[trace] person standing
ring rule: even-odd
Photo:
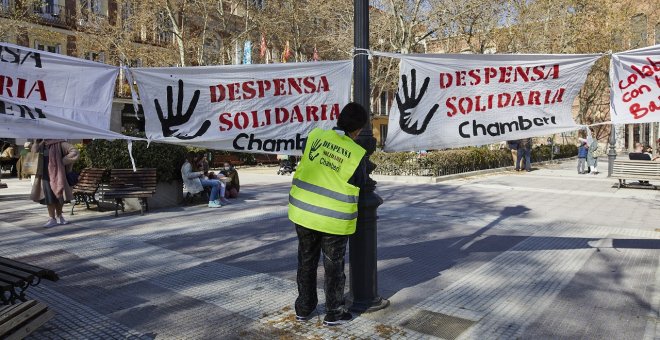
[[[73,195],[71,187],[68,182],[66,174],[72,171],[73,164],[79,159],[79,151],[72,145],[63,140],[48,139],[39,141],[33,144],[32,152],[39,152],[36,179],[32,186],[30,197],[33,201],[47,206],[49,219],[42,227],[49,228],[59,225],[63,225],[69,223],[62,217],[62,208],[64,203],[68,203],[73,199]]]
[[[525,163],[524,168],[527,172],[531,172],[531,156],[532,142],[533,144],[532,138],[527,138],[518,140],[518,145],[516,165],[516,171],[523,171],[523,166],[520,162],[524,159]]]
[[[587,141],[581,138],[580,137],[579,142],[580,144],[578,148],[578,161],[577,168],[578,174],[585,174],[585,161],[588,155],[588,150]]]
[[[512,157],[513,162],[513,166],[516,167],[516,171],[519,171],[519,168],[517,166],[517,158],[518,140],[511,140],[507,141],[508,148],[510,149]]]
[[[322,323],[328,327],[351,321],[352,315],[344,308],[345,264],[344,259],[348,237],[355,232],[358,213],[358,202],[360,187],[366,183],[366,164],[363,158],[366,151],[354,141],[368,120],[368,114],[362,106],[356,103],[349,103],[342,110],[337,121],[337,127],[332,130],[315,129],[311,131],[306,141],[302,158],[294,176],[289,198],[288,217],[294,223],[298,239],[298,263],[297,276],[298,296],[295,302],[296,321],[308,321],[318,304],[316,278],[318,263],[322,252],[325,275],[326,314]]]
[[[587,139],[587,143],[588,147],[586,161],[589,168],[589,173],[596,175],[599,173],[597,167],[598,155],[595,153],[598,149],[598,140],[593,138],[590,135]]]
[[[30,143],[29,141],[24,143],[24,148],[20,151],[19,155],[19,159],[17,163],[17,171],[18,179],[20,180],[24,178],[25,177],[29,177],[29,175],[25,174],[23,170],[23,166],[25,161],[25,159],[30,152],[31,146],[31,141]]]

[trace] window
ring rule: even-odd
[[[121,13],[122,26],[125,31],[132,31],[133,29],[133,23],[131,22],[131,18],[134,14],[136,12],[135,9],[134,4],[129,1],[127,1],[123,3]]]
[[[58,0],[45,0],[47,1],[43,1],[43,6],[44,12],[45,14],[49,14],[54,16],[58,16],[60,13],[60,7],[58,3]]]
[[[169,17],[166,13],[161,11],[158,15],[155,30],[155,42],[159,44],[166,45],[170,45],[173,41],[173,25]]]
[[[384,124],[380,125],[380,142],[381,146],[384,146],[386,141],[387,137],[388,124]]]
[[[644,47],[647,45],[647,16],[644,14],[638,14],[631,18],[631,48],[634,49]]]
[[[80,7],[82,13],[93,13],[98,15],[107,16],[107,0],[80,0]]]
[[[387,107],[387,92],[381,92],[380,99],[379,111],[380,115],[386,115],[388,114]]]
[[[34,48],[38,50],[54,53],[60,54],[61,46],[60,44],[50,44],[42,42],[37,41],[35,40],[34,44]]]
[[[218,33],[212,32],[206,37],[204,45],[204,51],[202,58],[202,65],[221,64],[222,62],[222,39]]]
[[[263,9],[264,7],[264,0],[252,0],[253,5],[257,8],[259,9]]]
[[[234,64],[236,64],[237,65],[242,63],[243,50],[243,46],[236,41],[235,46]]]
[[[142,67],[142,59],[138,59],[140,58],[136,59],[133,59],[128,61],[127,66],[133,68],[138,67]]]
[[[105,61],[105,53],[103,52],[88,52],[84,54],[84,59],[99,62],[104,63]]]

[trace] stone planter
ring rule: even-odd
[[[154,209],[174,207],[180,204],[183,200],[183,185],[181,180],[177,180],[170,183],[162,182],[157,183],[155,195],[148,199],[148,203],[150,211]],[[131,211],[140,210],[139,200],[134,198],[127,198],[129,199],[124,199],[126,211]]]

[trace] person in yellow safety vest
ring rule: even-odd
[[[310,320],[318,302],[316,278],[318,263],[322,251],[325,276],[326,314],[323,323],[327,326],[333,326],[352,320],[352,315],[344,308],[344,288],[345,284],[344,259],[348,237],[355,232],[358,210],[359,187],[366,183],[366,163],[364,157],[366,151],[354,141],[368,120],[368,114],[362,106],[356,103],[349,103],[341,111],[337,121],[337,127],[332,130],[314,129],[307,137],[302,158],[295,173],[289,197],[288,215],[290,220],[294,222],[298,238],[298,268],[297,273],[298,297],[295,302],[296,320],[305,321]]]

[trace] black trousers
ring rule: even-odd
[[[324,255],[323,260],[325,272],[325,279],[326,315],[338,315],[343,313],[345,277],[344,271],[345,261],[345,252],[348,239],[348,235],[333,235],[306,228],[296,224],[296,230],[298,237],[298,266],[297,275],[298,297],[295,303],[296,314],[300,316],[306,316],[313,312],[317,305],[318,301],[316,286],[317,276],[317,269],[321,251]]]

